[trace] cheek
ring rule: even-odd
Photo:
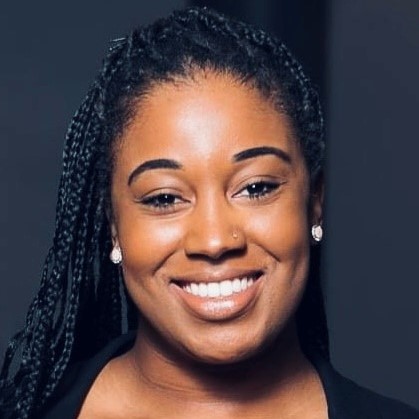
[[[295,260],[297,263],[301,256],[308,254],[309,248],[309,241],[307,215],[307,208],[304,200],[294,200],[289,202],[263,209],[249,218],[246,223],[246,229],[249,239],[265,249],[269,253],[277,259],[282,262]]]
[[[294,313],[298,306],[305,288],[309,268],[310,246],[306,205],[304,200],[291,202],[287,205],[279,205],[265,210],[256,216],[252,217],[247,224],[247,233],[249,240],[260,250],[256,253],[262,260],[270,275],[265,285],[267,290],[262,297],[261,313],[270,312],[265,316],[261,314],[260,318],[264,321],[265,327],[269,329],[272,336],[277,334],[284,326]]]
[[[124,267],[128,270],[135,270],[137,274],[146,276],[156,271],[161,264],[176,251],[178,244],[182,239],[183,229],[179,223],[174,223],[151,220],[146,220],[142,217],[127,217],[120,220],[118,233],[124,261]]]

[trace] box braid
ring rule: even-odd
[[[238,82],[257,89],[283,113],[289,117],[305,158],[312,183],[316,181],[322,169],[324,148],[323,135],[323,120],[317,94],[300,66],[283,43],[262,31],[204,8],[189,8],[175,13],[148,26],[134,30],[128,37],[113,41],[102,68],[68,129],[63,154],[63,169],[59,188],[53,244],[46,258],[39,291],[29,309],[24,328],[11,341],[8,347],[0,377],[1,394],[0,403],[13,408],[14,417],[25,419],[37,416],[53,393],[70,363],[91,355],[108,341],[122,333],[123,315],[128,328],[136,328],[136,310],[126,293],[121,292],[121,270],[110,263],[108,256],[112,246],[109,223],[112,212],[110,201],[110,185],[116,145],[142,99],[158,84],[191,81],[199,73],[207,70],[230,75]],[[299,336],[305,350],[315,349],[328,358],[328,335],[318,271],[318,255],[315,251],[306,291],[297,315]]]

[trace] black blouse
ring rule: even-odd
[[[328,408],[329,419],[419,419],[419,412],[400,402],[379,395],[367,389],[361,387],[344,377],[334,370],[330,363],[314,353],[310,358],[319,375],[325,392]],[[78,415],[84,400],[95,379],[106,364],[113,358],[125,352],[134,344],[134,334],[126,334],[112,341],[96,355],[87,361],[76,364],[70,369],[59,386],[54,396],[39,416],[39,419],[75,419]],[[8,418],[7,414],[1,418]]]

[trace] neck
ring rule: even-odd
[[[261,353],[244,360],[235,363],[224,365],[210,365],[202,363],[184,355],[178,351],[169,350],[160,340],[158,336],[151,330],[144,331],[149,325],[143,325],[132,350],[123,357],[123,361],[132,373],[132,383],[137,382],[143,390],[145,385],[149,390],[163,394],[165,398],[171,397],[176,398],[182,397],[182,400],[192,400],[199,403],[215,403],[221,401],[235,403],[255,401],[283,395],[286,399],[288,393],[292,393],[297,385],[301,385],[312,372],[312,368],[301,351],[294,322],[279,335],[278,339],[265,348]]]

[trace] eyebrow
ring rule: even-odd
[[[162,169],[175,169],[177,170],[182,169],[182,165],[178,162],[174,160],[168,159],[156,159],[152,160],[148,160],[141,164],[133,170],[128,179],[128,187],[134,180],[134,179],[144,172],[149,170]]]
[[[291,158],[288,153],[279,148],[266,146],[262,146],[244,150],[238,153],[233,156],[233,161],[238,162],[257,157],[267,155],[273,155],[288,163],[291,163]],[[163,169],[172,169],[179,170],[184,167],[177,161],[170,159],[154,159],[152,160],[148,160],[141,164],[132,171],[128,179],[128,186],[141,174],[148,170]]]
[[[233,162],[240,162],[244,160],[266,155],[273,155],[290,164],[291,162],[291,158],[289,154],[280,148],[267,146],[260,146],[262,147],[257,147],[244,150],[238,153],[233,156]]]

